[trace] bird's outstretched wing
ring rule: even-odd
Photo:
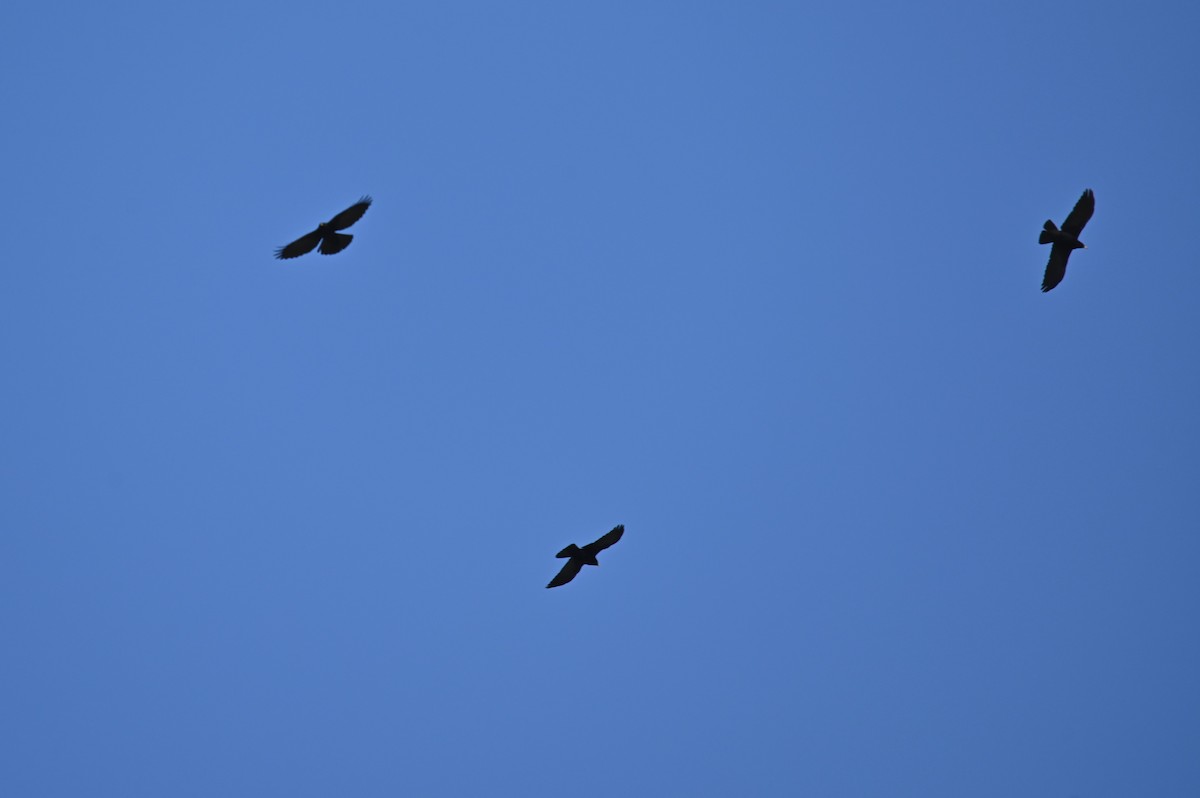
[[[1041,291],[1048,292],[1064,280],[1067,263],[1071,250],[1067,245],[1055,243],[1051,247],[1050,257],[1045,271]]]
[[[1064,221],[1061,227],[1063,231],[1077,238],[1093,214],[1095,204],[1094,195],[1091,189],[1086,189],[1068,216]],[[1063,259],[1065,265],[1065,255]]]
[[[360,201],[338,214],[329,221],[326,226],[333,230],[341,230],[349,227],[359,220],[365,213],[372,202],[371,196],[364,196]]]
[[[583,551],[594,556],[599,552],[615,544],[622,536],[624,532],[624,525],[618,525],[595,541],[582,547]]]
[[[575,558],[570,558],[564,565],[557,575],[547,584],[547,588],[557,587],[572,581],[582,568],[584,564],[582,560]]]
[[[353,236],[349,234],[339,233],[330,231],[326,233],[319,250],[321,254],[328,255],[335,254],[343,250],[351,243]]]
[[[279,259],[289,259],[298,257],[311,251],[321,242],[323,235],[322,229],[318,229],[307,234],[283,247],[277,248],[274,256]]]

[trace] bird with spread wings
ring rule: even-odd
[[[353,235],[337,232],[351,226],[363,216],[372,202],[371,196],[364,196],[358,202],[335,216],[327,222],[319,223],[317,228],[294,241],[276,250],[275,257],[279,259],[289,259],[298,257],[311,251],[319,245],[321,254],[330,255],[343,251],[352,241]]]
[[[560,551],[555,557],[560,558],[569,558],[562,568],[546,587],[551,588],[563,585],[575,578],[585,564],[599,566],[596,556],[597,553],[615,544],[622,536],[624,532],[624,525],[618,525],[611,530],[593,542],[580,547],[575,544],[571,544]]]
[[[1091,189],[1086,189],[1062,225],[1061,229],[1056,227],[1052,220],[1047,220],[1039,237],[1039,244],[1052,244],[1049,260],[1045,270],[1041,291],[1048,292],[1064,279],[1068,259],[1073,249],[1087,248],[1078,238],[1086,224],[1093,215],[1095,203],[1094,195]]]

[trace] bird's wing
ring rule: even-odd
[[[550,582],[546,587],[551,588],[563,585],[573,580],[582,568],[584,564],[582,560],[570,557],[559,572]]]
[[[333,230],[341,230],[349,227],[359,220],[365,213],[372,202],[371,196],[364,196],[360,201],[333,217],[326,225]]]
[[[1061,226],[1062,230],[1077,238],[1093,214],[1095,202],[1093,193],[1091,189],[1086,189],[1070,213]]]
[[[1041,291],[1048,292],[1064,280],[1067,263],[1071,250],[1068,246],[1056,243],[1052,246],[1048,263],[1045,271]]]
[[[326,255],[336,254],[346,248],[351,242],[353,235],[334,232],[327,232],[321,245],[320,249],[320,253]]]
[[[323,234],[319,228],[307,234],[283,247],[277,248],[274,256],[279,259],[289,259],[297,257],[307,253],[314,249],[321,241]]]
[[[615,544],[622,536],[624,532],[624,525],[618,525],[595,541],[582,547],[584,551],[594,556],[597,553]]]

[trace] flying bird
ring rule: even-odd
[[[1045,272],[1041,289],[1044,293],[1050,291],[1064,279],[1068,258],[1073,250],[1087,247],[1077,238],[1093,214],[1095,202],[1092,190],[1086,189],[1062,225],[1061,229],[1057,228],[1052,220],[1047,220],[1039,237],[1039,244],[1053,244]]]
[[[597,553],[615,544],[622,536],[624,532],[624,525],[618,525],[595,541],[582,547],[572,543],[557,553],[556,558],[569,558],[560,571],[550,582],[546,587],[551,588],[566,584],[575,578],[585,564],[599,566],[596,556]]]
[[[360,201],[335,216],[327,222],[320,223],[316,229],[283,247],[277,248],[274,256],[279,259],[289,259],[298,257],[311,251],[319,245],[321,254],[330,255],[340,252],[351,243],[353,235],[336,232],[351,226],[363,216],[372,202],[371,196],[363,196]]]

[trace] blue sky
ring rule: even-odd
[[[1200,794],[1200,554],[1196,219],[1200,12],[1194,4],[730,3],[246,3],[187,7],[145,3],[21,5],[8,12],[2,38],[7,243],[0,309],[0,634],[1,793],[16,796],[486,795],[1193,796]],[[1088,186],[1098,205],[1061,287],[1042,295],[1041,222],[1062,219]],[[376,198],[345,253],[278,262],[271,252],[368,193]],[[560,547],[591,540],[619,522],[626,537],[570,585],[547,592]]]

